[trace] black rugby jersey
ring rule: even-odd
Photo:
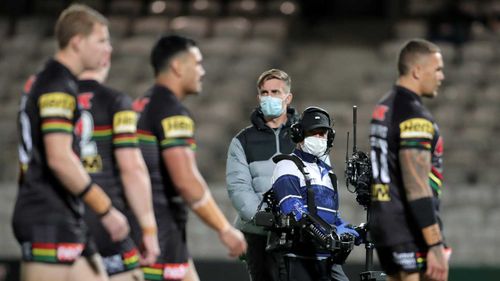
[[[122,211],[124,207],[123,189],[118,168],[114,154],[115,149],[123,148],[138,147],[138,142],[136,134],[136,125],[137,119],[136,114],[132,109],[132,100],[124,94],[105,86],[94,80],[83,80],[78,82],[79,90],[78,102],[81,109],[81,120],[77,129],[80,135],[80,154],[83,166],[95,182],[100,185],[111,198],[114,206]]]
[[[175,188],[161,155],[162,150],[180,146],[185,146],[195,150],[196,146],[194,135],[194,122],[189,112],[171,91],[165,87],[159,85],[155,85],[142,97],[135,101],[133,107],[140,115],[137,127],[137,131],[141,150],[150,174],[153,192],[153,200],[155,208],[168,205],[174,213],[177,220],[182,221],[186,221],[186,208],[182,199]]]
[[[410,242],[414,242],[418,245],[425,246],[421,231],[413,220],[405,194],[398,156],[399,150],[408,148],[426,150],[430,151],[432,155],[432,166],[428,181],[434,193],[434,205],[438,219],[439,204],[442,182],[442,161],[443,143],[438,127],[430,113],[423,105],[420,97],[412,91],[400,86],[396,86],[377,105],[372,116],[370,131],[371,156],[373,177],[372,192],[372,216],[370,224],[373,237],[377,245],[387,246]]]
[[[80,116],[80,111],[77,104],[77,95],[78,89],[75,76],[63,65],[55,60],[50,59],[41,72],[29,79],[25,86],[18,115],[19,135],[20,144],[18,149],[20,163],[19,190],[14,213],[15,220],[21,216],[26,219],[32,219],[42,220],[51,216],[40,217],[40,215],[53,214],[60,216],[70,215],[80,217],[83,209],[83,203],[64,188],[48,166],[43,136],[52,133],[73,134],[73,146],[74,156],[78,158],[78,140],[74,132],[75,125]],[[30,218],[30,213],[37,216]]]

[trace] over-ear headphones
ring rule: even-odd
[[[335,136],[335,130],[332,128],[334,123],[327,111],[319,107],[311,106],[305,109],[302,114],[300,120],[292,125],[290,129],[290,133],[291,139],[294,143],[298,143],[303,141],[305,137],[305,132],[312,129],[317,128],[325,128],[328,130],[327,139],[327,145],[328,149],[333,147],[333,143]]]

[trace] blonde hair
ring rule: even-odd
[[[277,79],[285,82],[285,90],[288,94],[291,90],[291,79],[289,75],[285,72],[281,70],[277,69],[271,69],[262,73],[259,77],[257,81],[257,90],[260,90],[261,86],[265,83],[263,82],[273,79]]]
[[[55,35],[60,49],[64,49],[73,37],[80,34],[86,36],[90,35],[92,33],[95,23],[97,23],[108,26],[108,21],[104,16],[95,10],[83,4],[74,4],[63,10],[58,19],[55,26]]]

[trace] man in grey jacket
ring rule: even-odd
[[[267,233],[262,228],[255,225],[252,220],[263,197],[263,194],[271,188],[271,179],[274,168],[272,157],[277,154],[288,154],[292,152],[295,144],[291,140],[289,134],[289,128],[297,119],[296,111],[288,106],[292,100],[291,87],[291,80],[287,73],[277,69],[270,69],[261,74],[257,81],[257,87],[258,93],[257,98],[259,105],[253,112],[251,116],[251,125],[245,128],[234,137],[229,147],[226,169],[226,178],[228,189],[228,193],[233,205],[239,213],[235,226],[243,232],[248,244],[246,259],[249,275],[253,281],[278,281],[282,262],[276,253],[269,253],[265,251],[267,239]]]

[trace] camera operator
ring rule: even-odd
[[[331,168],[324,160],[328,157],[328,153],[333,144],[335,134],[329,114],[323,109],[316,107],[309,107],[303,112],[300,121],[291,127],[291,138],[297,145],[292,155],[286,155],[281,159],[275,158],[276,166],[274,171],[272,189],[281,214],[290,216],[293,221],[304,229],[306,225],[321,231],[323,235],[331,237],[335,240],[334,236],[343,237],[347,236],[357,244],[361,243],[360,235],[338,215],[338,206],[337,179]],[[283,249],[283,253],[286,269],[286,281],[299,280],[303,281],[312,280],[348,280],[341,266],[332,256],[332,251],[320,246],[313,235],[308,235],[302,231],[293,231],[291,239],[290,247]]]

